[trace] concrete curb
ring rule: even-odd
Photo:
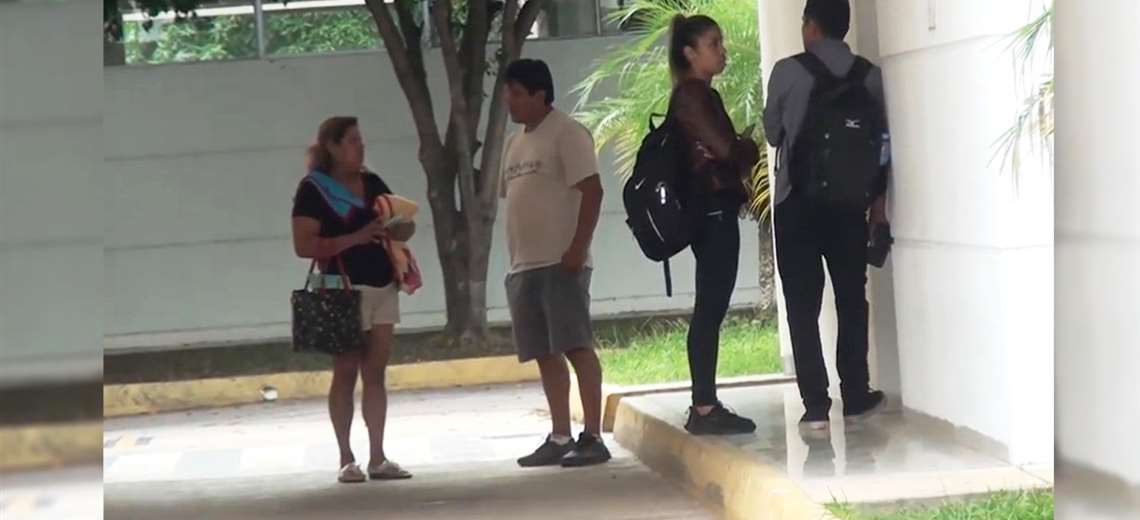
[[[331,370],[324,370],[167,382],[108,385],[103,388],[104,418],[253,403],[264,401],[263,389],[270,387],[276,391],[276,400],[308,399],[327,396],[332,377]],[[387,370],[387,387],[390,391],[527,382],[540,380],[537,368],[534,363],[520,364],[515,356],[492,357],[429,362],[389,366]]]
[[[103,421],[87,421],[82,423],[41,424],[14,426],[0,428],[0,444],[3,448],[3,455],[0,459],[0,472],[59,467],[76,464],[99,463],[103,455]]]
[[[645,464],[660,474],[687,489],[695,497],[721,510],[732,520],[838,520],[824,506],[811,500],[801,487],[782,472],[753,456],[742,456],[739,450],[710,438],[696,437],[645,412],[628,399],[618,405],[614,434],[617,441],[632,452]]]
[[[602,392],[603,394],[602,431],[608,433],[613,432],[619,404],[623,398],[665,393],[688,391],[692,385],[688,382],[672,382],[670,383],[635,385],[625,385],[603,384]],[[780,384],[795,382],[795,378],[779,374],[725,378],[718,380],[717,387],[722,389],[727,388]],[[584,421],[584,414],[581,404],[576,377],[571,377],[571,409],[572,419],[579,422]]]

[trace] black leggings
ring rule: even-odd
[[[736,283],[740,250],[740,235],[737,211],[732,209],[701,211],[706,214],[698,218],[691,248],[696,260],[696,294],[694,310],[687,339],[688,355],[692,381],[692,397],[694,406],[714,405],[718,403],[716,383],[716,374],[721,326],[727,313]]]

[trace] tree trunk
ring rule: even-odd
[[[547,0],[532,0],[520,8],[518,0],[507,0],[504,6],[499,67],[484,141],[479,143],[477,134],[485,94],[483,90],[489,22],[488,15],[489,3],[472,3],[463,42],[456,41],[452,32],[452,6],[450,0],[431,3],[430,17],[438,35],[448,82],[450,107],[446,135],[441,138],[427,84],[419,38],[422,34],[409,3],[395,3],[396,20],[384,0],[365,0],[373,16],[410,107],[420,140],[419,159],[428,180],[428,199],[435,225],[435,236],[444,284],[447,319],[445,334],[466,344],[484,342],[488,339],[487,306],[486,300],[488,271],[494,223],[498,205],[499,162],[506,122],[506,109],[500,95],[503,66],[519,56],[528,30]]]
[[[470,214],[461,213],[455,206],[457,168],[451,161],[425,161],[423,167],[429,178],[429,203],[434,223],[435,236],[443,278],[447,322],[445,334],[466,344],[485,341],[489,330],[487,319],[487,278],[492,241],[494,219],[486,219],[487,208],[470,207],[466,210],[475,214],[478,218],[470,218]]]
[[[445,292],[447,323],[444,333],[465,343],[476,343],[486,340],[489,329],[487,319],[487,275],[491,246],[489,233],[480,230],[475,233],[466,232],[442,238],[437,230],[437,243],[441,246],[447,245],[447,250],[441,247],[440,256]],[[442,219],[451,219],[455,224],[462,218],[451,212],[439,213],[433,209],[433,216],[438,223]]]
[[[459,333],[460,340],[467,342],[482,342],[487,340],[489,329],[487,314],[487,281],[492,238],[489,226],[480,223],[470,234],[467,259],[468,264],[467,291],[468,302],[465,311],[469,321]]]
[[[120,66],[126,64],[126,52],[124,44],[120,42],[108,42],[104,41],[103,46],[103,56],[104,66]]]
[[[771,218],[759,220],[759,283],[760,295],[757,307],[758,318],[763,321],[775,320],[777,315],[774,250],[774,239]]]
[[[123,21],[122,14],[116,10],[114,17],[111,21],[105,21],[103,27],[103,52],[104,66],[120,66],[126,64],[126,53],[125,44],[123,36]]]

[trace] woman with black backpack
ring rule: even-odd
[[[688,163],[687,174],[681,186],[688,211],[694,220],[691,246],[696,262],[696,300],[687,340],[692,383],[692,403],[685,429],[694,435],[751,433],[755,430],[755,423],[728,410],[717,398],[716,377],[720,330],[728,310],[736,282],[740,250],[739,218],[742,205],[747,201],[746,181],[759,158],[759,149],[755,142],[735,131],[719,94],[711,85],[712,79],[724,71],[727,61],[722,32],[716,21],[704,15],[688,17],[678,15],[673,21],[669,55],[669,62],[674,85],[669,107],[669,116],[686,143]]]

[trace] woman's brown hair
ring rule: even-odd
[[[686,16],[679,14],[674,17],[671,25],[670,42],[668,53],[670,70],[674,82],[679,81],[686,72],[690,70],[692,66],[684,52],[685,47],[696,48],[700,37],[707,32],[714,29],[719,29],[717,22],[710,17],[703,15]]]
[[[350,129],[358,126],[358,118],[349,116],[336,116],[326,120],[320,125],[316,142],[309,147],[306,155],[308,172],[318,171],[328,174],[332,173],[335,161],[328,149],[329,144],[341,144]]]

